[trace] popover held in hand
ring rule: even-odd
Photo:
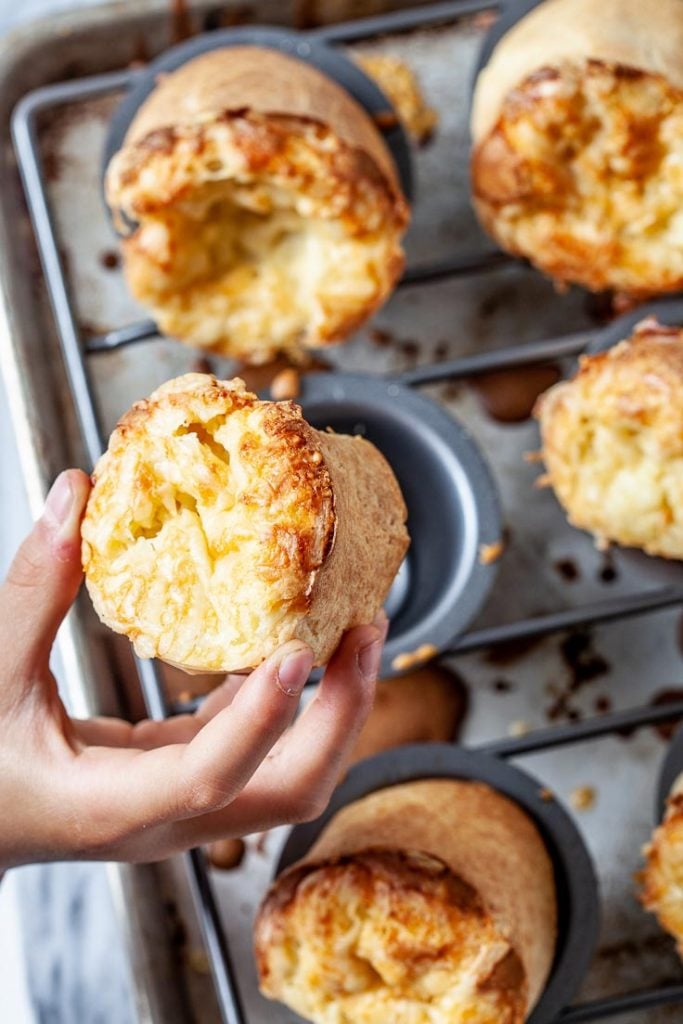
[[[673,936],[676,941],[679,955],[683,959],[683,773],[675,781],[668,798],[666,812],[662,823],[655,829],[650,844],[645,848],[646,864],[640,876],[642,887],[640,898],[645,908],[655,914],[663,929]]]
[[[122,227],[125,219],[136,226],[122,242],[126,277],[133,294],[151,311],[163,331],[202,348],[249,362],[264,362],[283,349],[294,355],[300,350],[343,340],[385,301],[403,269],[401,241],[409,216],[389,151],[371,119],[344,89],[308,64],[271,49],[245,46],[213,50],[166,74],[141,107],[106,174],[106,199]]]
[[[471,125],[473,141],[472,180],[476,207],[483,224],[504,249],[528,259],[559,282],[577,282],[593,290],[612,289],[639,297],[683,288],[683,64],[683,4],[678,0],[658,0],[653,5],[637,0],[546,0],[524,17],[503,37],[477,80]]]
[[[552,864],[536,827],[518,806],[482,783],[442,779],[405,783],[372,794],[339,810],[305,858],[279,876],[262,904],[255,925],[255,948],[261,991],[316,1024],[408,1022],[418,1024],[522,1024],[543,989],[553,960],[556,937],[556,900]]]
[[[535,411],[540,423],[547,478],[573,525],[593,533],[600,547],[611,541],[644,549],[648,554],[683,559],[683,329],[663,326],[649,318],[638,325],[632,337],[603,353],[582,358],[574,380],[558,383],[542,396]]]
[[[226,672],[254,668],[286,640],[299,639],[311,645],[318,665],[326,663],[347,628],[371,621],[382,605],[408,545],[405,506],[392,470],[374,446],[361,438],[320,432],[309,426],[294,403],[262,401],[246,390],[242,380],[220,381],[209,375],[188,374],[167,383],[136,405],[120,420],[93,475],[94,484],[82,526],[83,562],[88,590],[100,618],[115,631],[128,635],[140,657],[155,656],[187,670]]]

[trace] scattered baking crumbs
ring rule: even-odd
[[[533,464],[541,463],[543,460],[543,453],[540,449],[535,451],[528,451],[524,453],[523,458],[526,463]]]
[[[504,547],[502,539],[495,542],[487,544],[481,544],[479,548],[479,562],[483,565],[488,565],[493,563],[499,559],[503,553]]]
[[[539,476],[534,482],[534,487],[538,489],[542,489],[550,487],[552,483],[551,477],[549,473],[544,473]]]
[[[554,799],[554,795],[552,791],[548,788],[544,787],[539,790],[539,796],[542,801],[546,802],[550,802]]]
[[[494,692],[502,694],[511,692],[514,688],[514,684],[509,680],[502,677],[493,680],[491,685]]]
[[[514,720],[508,724],[508,735],[512,737],[521,737],[526,735],[531,731],[531,727],[529,723],[523,720]]]
[[[392,668],[398,671],[402,671],[413,667],[429,660],[438,654],[438,648],[432,644],[423,644],[414,651],[401,653],[394,658],[392,662]]]
[[[593,786],[586,785],[577,787],[570,792],[570,803],[575,810],[580,811],[591,809],[594,805],[596,801],[596,792]]]
[[[186,960],[188,965],[191,970],[199,974],[205,975],[209,975],[211,970],[209,960],[207,954],[203,949],[196,947],[190,947],[186,953]]]
[[[270,386],[272,398],[277,401],[295,399],[300,393],[300,377],[298,372],[293,368],[287,368],[280,371],[273,379]]]
[[[210,843],[207,849],[207,857],[210,864],[220,870],[232,870],[238,867],[243,861],[246,851],[246,845],[243,839],[237,838],[228,838],[230,839],[218,840]]]

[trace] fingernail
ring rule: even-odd
[[[276,681],[279,689],[288,696],[299,696],[304,687],[310,674],[313,664],[313,654],[310,648],[304,647],[286,654],[279,666]]]
[[[45,505],[43,516],[49,525],[59,528],[63,527],[68,522],[74,503],[74,493],[68,473],[64,472],[57,477],[48,494]]]
[[[357,656],[358,666],[362,676],[367,681],[373,681],[377,676],[379,671],[381,659],[383,643],[382,639],[376,639],[360,649]]]

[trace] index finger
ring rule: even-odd
[[[147,750],[89,746],[77,753],[71,782],[73,806],[80,808],[85,846],[91,833],[96,845],[111,846],[148,826],[182,819],[220,809],[235,798],[295,716],[301,692],[311,670],[313,655],[309,647],[293,640],[281,648],[249,676],[230,705],[205,724],[191,741]]]

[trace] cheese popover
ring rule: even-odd
[[[548,480],[573,525],[592,532],[601,547],[610,541],[644,549],[648,554],[683,559],[683,329],[661,326],[656,320],[648,319],[638,324],[632,337],[605,352],[581,358],[579,371],[573,380],[559,383],[541,396],[535,411],[541,427],[543,453]]]
[[[472,177],[475,205],[484,226],[507,251],[526,258],[559,282],[576,282],[592,290],[612,289],[639,297],[683,288],[683,71],[680,58],[683,47],[683,4],[678,0],[658,0],[654,5],[637,0],[544,0],[502,38],[476,82],[471,124],[473,142]]]
[[[270,49],[236,46],[207,52],[164,77],[140,108],[106,174],[106,196],[120,226],[133,222],[134,229],[122,242],[125,272],[132,293],[151,311],[162,331],[196,346],[253,363],[265,362],[282,349],[291,354],[344,339],[385,301],[402,271],[404,260],[400,241],[408,222],[408,211],[389,152],[369,116],[341,87],[308,64]]]
[[[285,641],[299,638],[312,646],[318,664],[326,663],[347,628],[371,621],[381,606],[407,548],[406,509],[395,476],[376,447],[361,438],[318,432],[303,419],[300,408],[290,402],[261,401],[238,380],[220,381],[210,375],[188,374],[166,383],[122,417],[97,465],[82,528],[82,557],[87,587],[100,619],[116,631],[128,635],[140,657],[157,657],[190,671],[230,672],[255,667]]]
[[[556,938],[556,903],[552,864],[535,826],[518,806],[480,782],[429,780],[402,784],[375,793],[343,808],[331,821],[307,856],[278,877],[262,904],[255,923],[255,950],[261,991],[317,1024],[522,1024],[543,989],[552,963]]]
[[[645,849],[646,865],[640,876],[642,886],[640,897],[645,908],[655,914],[663,929],[673,936],[676,941],[679,955],[683,959],[683,773],[676,780],[668,797],[666,813],[662,822],[654,831],[651,842]]]

